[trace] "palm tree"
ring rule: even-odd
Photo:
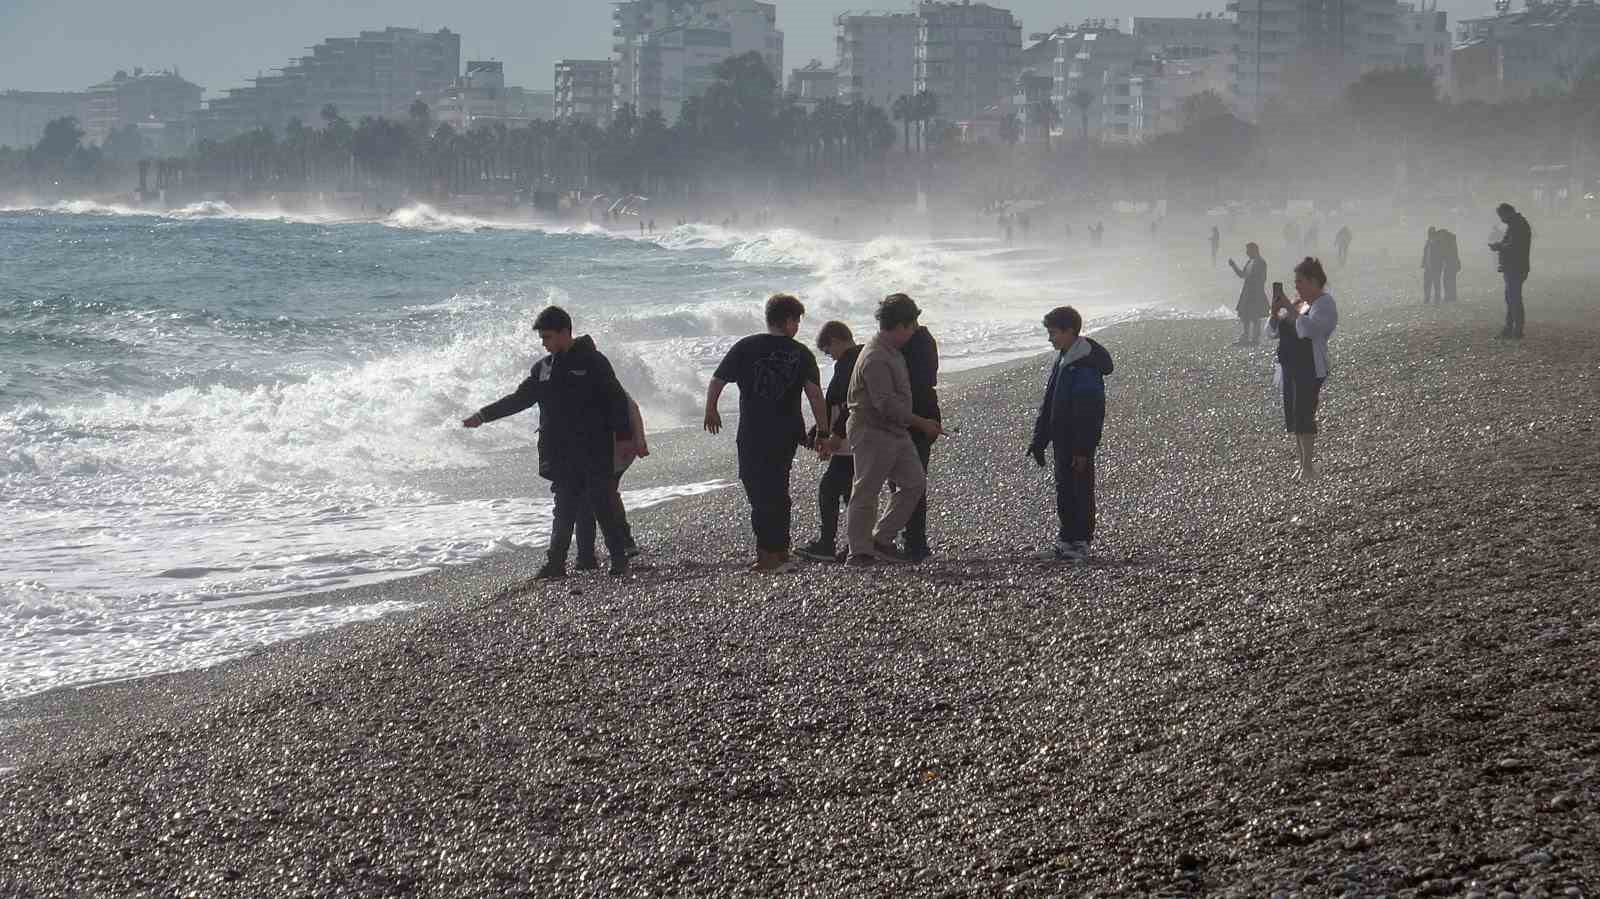
[[[913,101],[913,107],[916,120],[919,124],[919,142],[920,148],[925,154],[927,147],[927,125],[938,116],[939,108],[938,97],[926,89],[916,95]]]
[[[1094,94],[1081,88],[1072,92],[1068,97],[1069,101],[1079,112],[1083,138],[1086,142],[1088,138],[1088,112],[1095,100]]]
[[[914,98],[907,95],[899,95],[893,102],[891,107],[893,118],[902,123],[904,135],[903,137],[905,152],[909,155],[912,149],[910,131],[912,122],[916,114]]]

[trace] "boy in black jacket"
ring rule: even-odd
[[[566,560],[579,512],[586,503],[592,509],[610,554],[610,574],[625,575],[628,565],[623,526],[610,499],[615,455],[634,440],[627,399],[607,358],[597,350],[591,337],[573,338],[571,315],[554,305],[541,312],[534,325],[549,355],[538,361],[515,392],[487,406],[463,420],[464,427],[473,428],[523,411],[537,404],[540,408],[539,475],[551,481],[556,503],[547,562],[535,577],[543,580],[566,576]]]
[[[833,372],[824,396],[831,425],[832,440],[818,441],[813,438],[817,451],[828,458],[828,466],[819,484],[819,515],[820,529],[818,538],[796,552],[811,561],[838,562],[837,530],[841,506],[850,500],[854,471],[853,458],[844,442],[848,418],[847,392],[861,348],[847,325],[838,321],[828,321],[819,332],[816,343],[819,350],[834,360]]]
[[[1053,445],[1059,531],[1052,555],[1060,561],[1087,561],[1095,524],[1094,455],[1101,440],[1105,411],[1105,377],[1114,370],[1110,354],[1098,343],[1081,335],[1082,317],[1073,307],[1058,307],[1045,316],[1044,322],[1051,344],[1058,352],[1036,423],[1029,453],[1041,468],[1046,465],[1044,450]]]

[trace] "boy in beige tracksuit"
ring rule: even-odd
[[[855,467],[847,524],[850,556],[847,565],[870,565],[880,561],[904,561],[893,545],[893,540],[909,521],[924,493],[926,477],[908,429],[916,429],[931,437],[944,435],[940,422],[914,415],[908,368],[901,351],[917,329],[920,310],[908,296],[896,293],[883,300],[876,314],[881,331],[860,351],[847,395],[850,414],[849,445],[854,455]],[[879,496],[886,481],[896,486],[886,513],[878,522]]]

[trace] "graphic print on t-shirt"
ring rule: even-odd
[[[759,398],[771,400],[779,400],[792,390],[797,380],[801,361],[797,353],[781,350],[772,353],[755,361],[753,367],[754,378],[750,391]]]

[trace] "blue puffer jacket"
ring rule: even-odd
[[[1085,337],[1080,337],[1068,350],[1058,354],[1035,425],[1032,449],[1040,452],[1054,443],[1058,452],[1069,451],[1072,456],[1092,457],[1101,441],[1105,413],[1105,377],[1113,372],[1113,360],[1103,346]]]

